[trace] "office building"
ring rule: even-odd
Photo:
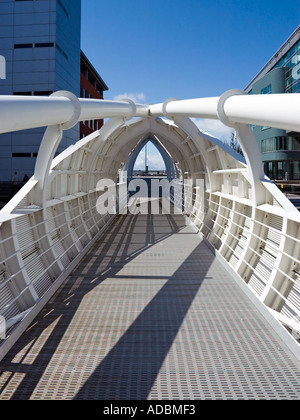
[[[0,55],[6,59],[6,78],[0,80],[0,95],[32,95],[49,96],[53,91],[67,90],[79,97],[83,91],[82,85],[91,97],[103,98],[103,92],[107,87],[81,50],[80,40],[81,34],[81,0],[0,0]],[[0,181],[11,181],[14,172],[17,171],[21,179],[26,172],[29,176],[33,174],[36,158],[45,128],[0,135]],[[90,127],[78,124],[70,130],[66,131],[57,152],[59,153],[88,133]],[[87,67],[91,71],[84,71]]]
[[[248,85],[245,90],[248,94],[300,93],[300,25],[260,71]],[[253,130],[260,148],[264,165],[266,175],[272,179],[283,180],[300,180],[300,133],[293,132],[267,127],[254,126]]]

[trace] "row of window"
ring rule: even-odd
[[[102,126],[102,120],[91,120],[87,121],[83,121],[82,124],[91,129],[95,131],[100,129]]]
[[[17,49],[38,48],[43,48],[50,47],[54,47],[54,43],[52,42],[48,42],[46,43],[26,43],[14,44],[14,48]]]
[[[265,139],[261,141],[261,152],[264,153],[276,151],[300,151],[300,137],[284,136],[278,136],[271,138]]]
[[[293,72],[289,69],[286,76],[286,89],[289,94],[289,90],[290,91],[295,93],[299,91],[300,73],[300,64],[293,68]]]
[[[13,92],[13,95],[16,96],[50,96],[53,91],[53,90],[37,90],[33,92]]]
[[[68,60],[68,56],[66,53],[57,43],[55,44],[52,42],[46,42],[42,43],[18,43],[14,44],[14,49],[23,49],[42,48],[51,48],[55,46],[56,46],[57,50]]]
[[[270,161],[264,163],[264,167],[266,175],[271,179],[276,180],[300,180],[300,161]]]
[[[298,59],[295,57],[300,54],[300,41],[298,41],[285,55],[276,65],[275,68],[280,67],[293,67],[296,63],[297,65]]]
[[[300,80],[297,81],[297,82],[292,85],[292,86],[287,89],[286,88],[286,93],[299,93],[300,91]]]
[[[103,95],[103,91],[98,83],[95,79],[88,78],[87,73],[84,74],[85,77],[89,82],[102,97]],[[92,97],[91,94],[89,94],[85,88],[82,88],[82,92],[81,97],[86,98],[90,98]]]
[[[103,89],[99,83],[96,78],[89,69],[88,69],[83,61],[81,61],[81,72],[85,78],[95,89],[100,95],[103,95]],[[85,97],[87,96],[83,96],[81,97]]]
[[[278,68],[285,67],[286,71],[285,74],[286,82],[286,93],[293,93],[300,92],[300,41],[298,41],[285,55],[275,66],[274,68]],[[272,89],[271,85],[269,85],[264,88],[261,91],[262,94],[266,94],[271,93]]]
[[[275,68],[284,67],[286,68],[286,93],[295,93],[300,92],[300,41],[298,41],[285,55],[276,65]]]
[[[285,87],[286,85],[286,93],[295,93],[300,92],[300,61],[299,64],[293,68],[287,69],[286,74]],[[271,94],[272,92],[272,85],[270,84],[261,90],[261,94]]]

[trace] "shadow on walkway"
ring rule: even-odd
[[[166,357],[175,340],[182,323],[199,289],[214,258],[202,242],[192,253],[176,272],[159,291],[127,330],[76,395],[75,399],[89,399],[92,395],[95,399],[120,400],[146,400],[149,394]],[[202,263],[202,271],[193,270],[193,266],[199,267],[199,258],[205,258],[205,264]]]
[[[0,369],[3,375],[2,382],[0,374],[0,398],[3,391],[14,382],[14,374],[21,374],[23,379],[18,382],[11,398],[24,400],[32,398],[57,351],[84,297],[105,280],[115,280],[121,278],[118,274],[123,267],[135,258],[161,241],[185,229],[184,217],[180,216],[164,215],[166,216],[149,216],[118,216],[113,224],[95,245],[72,274],[57,296],[52,299],[2,362]],[[74,393],[74,399],[139,399],[146,399],[151,389],[189,308],[199,289],[214,259],[213,255],[204,244],[200,243],[171,277],[165,277],[165,284],[142,311],[84,384],[79,383]],[[138,277],[143,279],[155,280],[156,275]],[[45,328],[52,329],[43,339]],[[162,221],[160,232],[158,220]],[[199,260],[203,261],[199,270]]]

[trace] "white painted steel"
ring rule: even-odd
[[[164,116],[164,104],[165,106],[165,110],[168,115],[172,117],[180,116],[184,116],[200,118],[218,119],[217,112],[217,108],[219,97],[213,97],[211,98],[192,99],[179,101],[175,100],[167,101],[167,103],[158,104],[154,105],[150,105],[149,110],[151,116],[156,117]]]
[[[70,273],[115,215],[99,215],[96,205],[101,192],[96,190],[98,181],[105,178],[116,180],[120,176],[119,188],[123,189],[122,168],[129,155],[149,136],[157,139],[168,152],[180,170],[181,177],[177,182],[186,184],[184,200],[189,206],[189,219],[231,269],[282,324],[287,326],[298,341],[300,328],[300,214],[274,184],[264,176],[258,147],[250,128],[240,122],[254,123],[258,116],[257,109],[251,109],[256,103],[267,104],[262,96],[256,100],[231,91],[220,98],[208,98],[183,101],[169,100],[162,104],[147,106],[133,104],[129,99],[119,102],[87,100],[60,97],[42,98],[0,98],[0,121],[2,132],[40,125],[50,124],[42,141],[34,176],[0,213],[0,315],[4,316],[10,326],[7,339],[0,342],[0,360]],[[234,124],[245,155],[245,159],[218,140],[200,131],[192,121],[190,117],[222,118],[224,123]],[[56,150],[67,124],[75,123],[79,103],[81,108],[79,119],[111,117],[100,130],[81,140],[53,159]],[[263,124],[276,124],[294,129],[299,124],[294,111],[291,115],[286,115],[299,101],[299,94],[272,95],[274,112],[258,107],[263,115]],[[123,206],[127,199],[126,188],[120,200]],[[204,199],[200,192],[199,185],[204,185]],[[176,203],[183,197],[174,197]],[[166,116],[172,120],[157,118]],[[7,109],[2,111],[3,103]]]
[[[300,123],[298,111],[300,104],[300,94],[296,93],[294,94],[251,95],[238,95],[234,94],[227,99],[224,106],[224,110],[227,117],[232,123],[252,124],[280,128],[288,130],[300,131]],[[166,105],[165,110],[170,117],[185,116],[198,118],[219,119],[217,109],[220,98],[215,96],[214,98],[205,98],[176,101],[171,101]],[[163,108],[164,104],[152,105],[149,107],[151,116],[164,116]]]
[[[4,133],[33,128],[62,124],[68,122],[74,116],[74,107],[71,100],[65,97],[38,97],[16,96],[6,96],[4,95],[0,97],[0,133]],[[130,102],[100,100],[79,98],[79,102],[81,106],[81,112],[78,121],[92,120],[105,118],[120,117],[127,118],[132,116],[132,106]],[[136,116],[146,116],[148,113],[148,106],[144,105],[136,105]]]
[[[249,95],[233,95],[229,97],[224,105],[224,110],[229,120],[233,123],[252,124],[275,127],[290,130],[300,131],[300,123],[297,111],[300,105],[300,94]],[[73,117],[74,107],[70,99],[63,97],[39,97],[7,96],[0,96],[0,133],[66,123]],[[136,105],[135,115],[144,117],[149,114],[154,117],[162,116],[166,113],[171,117],[182,116],[204,118],[219,119],[217,110],[220,97],[212,97],[177,101],[173,100],[165,104],[147,105]],[[128,118],[132,116],[132,104],[127,101],[111,101],[80,98],[81,110],[79,121],[91,119],[121,117]]]
[[[224,106],[224,110],[229,120],[235,123],[250,124],[273,127],[291,131],[300,131],[299,109],[300,93],[294,94],[285,94],[255,95],[233,96],[226,101]]]

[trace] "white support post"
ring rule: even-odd
[[[69,99],[73,106],[73,117],[63,124],[59,124],[48,126],[41,143],[36,163],[34,174],[34,180],[39,182],[35,189],[34,196],[34,200],[35,204],[44,207],[45,205],[45,195],[47,179],[49,174],[52,161],[63,136],[63,130],[67,130],[75,126],[78,122],[81,112],[81,106],[77,97],[72,93],[65,91],[60,91],[52,94],[51,97],[63,97]]]
[[[45,186],[55,152],[61,141],[63,133],[62,130],[61,125],[57,125],[53,126],[50,126],[47,128],[41,143],[36,163],[33,179],[38,182],[35,188],[33,200],[36,205],[43,207],[45,206]]]
[[[245,158],[246,160],[253,190],[254,196],[253,198],[255,205],[263,204],[265,199],[265,190],[261,183],[264,179],[264,171],[261,156],[257,142],[249,124],[238,123],[230,121],[225,112],[226,101],[235,96],[241,96],[245,95],[245,91],[234,89],[226,92],[220,97],[217,108],[217,112],[219,119],[223,124],[236,130],[237,136]]]

